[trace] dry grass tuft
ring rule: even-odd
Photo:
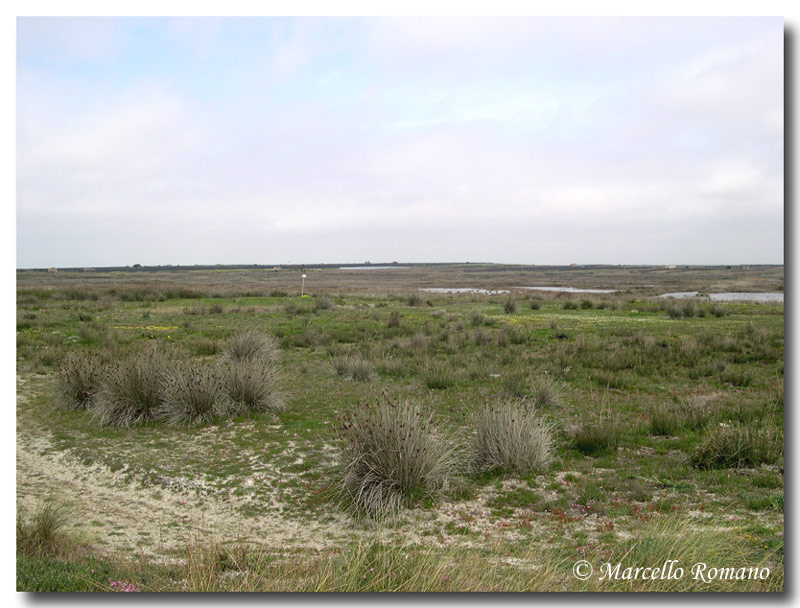
[[[276,363],[280,361],[280,349],[278,343],[271,335],[264,333],[252,331],[245,331],[235,335],[228,340],[223,347],[223,352],[226,357],[232,361],[238,361],[261,360]]]
[[[169,362],[164,354],[156,350],[149,350],[110,366],[104,374],[89,409],[101,425],[128,427],[149,421],[157,417],[162,401],[162,381],[164,372]]]
[[[527,402],[519,400],[485,407],[478,412],[475,417],[476,435],[474,443],[475,468],[480,471],[499,470],[525,475],[547,469],[552,459],[552,430]]]
[[[57,392],[57,403],[63,407],[76,410],[88,408],[102,377],[104,360],[95,354],[76,351],[71,351],[67,355],[58,372],[56,388]]]
[[[439,492],[446,488],[455,469],[456,447],[454,442],[442,436],[431,414],[414,401],[405,400],[394,403],[385,397],[378,402],[342,416],[337,431],[342,441],[343,486],[346,496],[357,510],[375,519],[394,513],[417,498],[437,496]]]

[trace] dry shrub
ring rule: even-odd
[[[344,415],[339,421],[338,434],[342,440],[343,490],[355,508],[370,517],[378,518],[394,513],[417,498],[435,497],[446,488],[455,469],[456,455],[456,444],[441,434],[431,414],[416,402],[409,400],[394,402],[384,397],[377,402]]]
[[[102,358],[92,353],[73,351],[68,353],[58,372],[56,388],[58,404],[68,409],[87,409],[99,385],[102,375],[104,362]]]
[[[173,364],[163,377],[162,401],[157,415],[169,424],[193,424],[209,422],[215,417],[227,413],[230,401],[225,391],[225,382],[219,368],[204,364],[199,365],[187,362]]]
[[[474,449],[475,466],[477,470],[501,470],[525,475],[546,469],[551,462],[552,428],[542,420],[536,411],[523,401],[513,401],[491,406],[486,406],[477,413],[475,418],[476,434]]]
[[[253,412],[280,411],[285,407],[278,388],[279,370],[277,363],[258,359],[250,359],[223,363],[222,368],[222,373],[224,384],[224,390],[233,403],[233,411],[243,412],[248,411]]]
[[[530,392],[531,396],[531,400],[536,408],[544,409],[561,407],[563,403],[561,387],[558,382],[549,376],[542,376],[533,380]]]
[[[337,375],[360,382],[369,382],[374,376],[374,367],[371,362],[357,355],[351,354],[336,357],[332,360],[332,364]]]
[[[230,338],[224,345],[223,350],[226,357],[232,361],[261,360],[276,363],[280,361],[280,349],[276,340],[269,334],[253,331],[246,331],[237,334]]]
[[[101,425],[128,427],[146,422],[156,417],[162,402],[162,381],[164,372],[168,365],[167,357],[158,350],[151,349],[110,366],[104,374],[90,406],[90,410]]]

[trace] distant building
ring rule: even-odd
[[[48,272],[52,273],[56,273],[58,272],[57,268],[53,267],[50,267],[48,270]]]
[[[675,269],[678,267],[674,264],[670,264],[665,266],[666,269]]]

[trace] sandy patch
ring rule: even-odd
[[[178,477],[147,487],[126,482],[126,470],[113,471],[101,464],[86,465],[69,452],[57,451],[49,438],[33,425],[17,425],[17,503],[29,513],[45,498],[54,498],[67,506],[71,514],[69,528],[101,550],[154,556],[166,554],[191,542],[200,543],[210,540],[221,542],[253,542],[281,549],[304,548],[322,549],[353,537],[353,526],[346,515],[332,510],[325,523],[282,516],[282,506],[274,501],[268,513],[247,517],[238,510],[247,503],[248,497],[221,497],[187,488]],[[18,378],[17,402],[21,404],[40,388],[42,380]]]

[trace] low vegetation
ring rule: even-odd
[[[784,319],[782,304],[658,299],[666,291],[703,291],[707,285],[770,291],[782,282],[782,269],[513,269],[470,266],[410,269],[386,276],[329,269],[308,271],[305,298],[287,269],[19,273],[17,294],[18,468],[17,584],[20,589],[95,591],[283,590],[287,591],[656,590],[762,591],[783,589]],[[656,566],[666,559],[705,561],[723,560],[771,569],[769,579],[740,581],[578,581],[571,572],[576,560]],[[528,284],[620,288],[616,294],[527,293],[515,286]],[[417,286],[445,284],[445,279],[513,293],[420,293]],[[85,487],[96,488],[91,500],[113,500],[113,506],[86,507]],[[157,528],[146,528],[140,506],[160,515]],[[37,498],[64,489],[61,500],[38,505]]]
[[[779,461],[783,453],[783,436],[772,429],[755,429],[750,427],[738,425],[722,425],[711,431],[693,453],[690,460],[695,467],[707,469],[711,468],[752,467],[764,464],[773,464]]]

